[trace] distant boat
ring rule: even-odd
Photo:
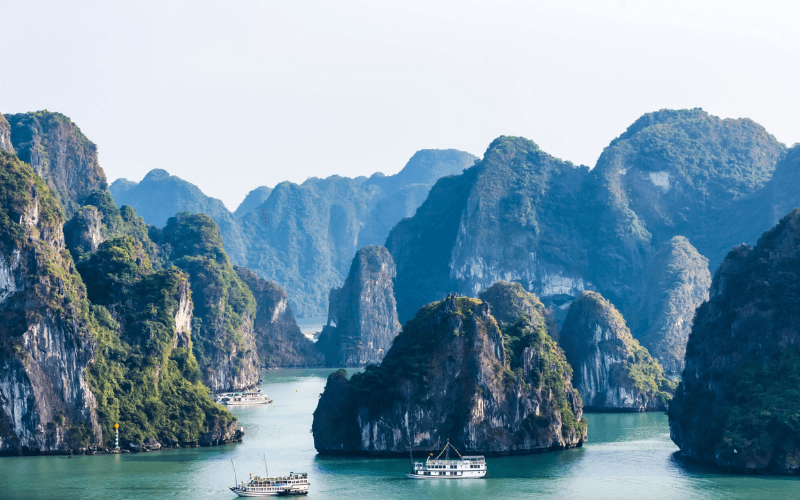
[[[223,393],[215,395],[215,402],[218,404],[222,404],[228,406],[249,406],[266,405],[274,402],[259,390],[256,392],[237,392]]]
[[[411,457],[412,471],[404,473],[410,478],[415,479],[474,479],[483,478],[487,472],[487,468],[484,456],[462,456],[448,440],[446,446],[435,459],[429,458],[424,462],[413,462],[413,454]],[[453,449],[459,457],[459,460],[449,460],[449,448]],[[445,459],[440,459],[442,452],[446,454]]]

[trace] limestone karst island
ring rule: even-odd
[[[800,81],[796,6],[771,4],[568,2],[277,2],[64,3],[36,0],[2,7],[5,70],[0,77],[0,499],[305,497],[330,500],[471,499],[745,500],[800,498],[800,120],[800,104],[790,83]]]

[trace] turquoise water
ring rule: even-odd
[[[800,480],[792,478],[723,474],[709,468],[687,464],[675,453],[677,449],[669,439],[665,414],[588,414],[590,442],[580,449],[544,454],[488,459],[489,476],[483,480],[455,481],[419,481],[404,478],[408,459],[329,458],[316,455],[310,430],[312,415],[330,369],[265,371],[262,389],[276,402],[268,407],[233,410],[247,433],[243,444],[137,454],[75,457],[0,457],[0,498],[115,499],[140,498],[199,498],[232,499],[236,497],[226,488],[234,483],[233,460],[239,479],[246,478],[266,453],[270,473],[309,472],[312,484],[309,499],[509,499],[794,499],[800,497]]]

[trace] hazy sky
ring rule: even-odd
[[[152,168],[163,168],[194,183],[234,209],[250,189],[287,180],[301,182],[310,176],[389,174],[397,171],[421,148],[457,148],[481,156],[492,139],[500,135],[523,135],[557,157],[593,166],[602,149],[643,113],[663,108],[701,107],[718,117],[751,117],[788,145],[800,140],[800,34],[797,2],[677,1],[576,2],[324,0],[71,2],[7,1],[0,10],[1,47],[0,112],[9,113],[46,109],[68,114],[99,147],[100,161],[110,181],[122,177],[138,181]]]

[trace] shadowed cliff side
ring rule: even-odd
[[[621,314],[599,294],[594,292],[585,292],[570,305],[561,333],[559,343],[564,349],[568,361],[575,371],[574,383],[582,398],[586,409],[598,411],[665,411],[677,384],[665,378],[661,367],[632,336]]]
[[[252,292],[256,302],[257,309],[254,327],[255,339],[259,357],[265,368],[288,367],[300,367],[323,366],[325,357],[317,351],[313,342],[303,335],[297,324],[285,290],[273,282],[267,281],[259,277],[249,269],[234,265],[235,272],[247,285]]]
[[[354,258],[347,278],[342,288],[331,290],[328,318],[328,324],[323,328],[316,346],[324,355],[328,366],[360,366],[380,363],[400,329],[393,290],[393,280],[396,273],[393,259],[386,248],[374,245],[360,249]]]
[[[740,245],[731,251],[715,273],[708,301],[698,309],[687,347],[683,379],[669,408],[671,438],[681,449],[681,454],[690,458],[744,471],[796,474],[800,471],[800,390],[800,245],[800,211],[795,209],[776,226],[762,235],[755,247]]]
[[[708,290],[711,284],[711,275],[708,269],[708,259],[699,254],[686,238],[678,236],[665,243],[654,256],[647,270],[637,301],[629,317],[632,332],[645,348],[659,361],[665,372],[671,376],[679,376],[684,367],[685,350],[696,309],[708,298]]]
[[[316,449],[321,453],[390,455],[407,453],[408,447],[426,450],[441,449],[448,440],[465,453],[503,454],[538,452],[580,446],[586,439],[586,424],[582,416],[580,397],[570,384],[571,369],[539,319],[520,315],[520,320],[501,331],[491,314],[489,304],[476,299],[450,297],[424,307],[403,329],[379,367],[373,366],[347,380],[344,370],[331,374],[314,415],[312,430]]]

